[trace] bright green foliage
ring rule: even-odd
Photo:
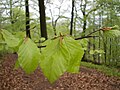
[[[13,32],[13,35],[16,35],[14,36],[18,38],[21,39],[25,38],[26,32],[24,31],[16,31],[18,32]]]
[[[84,52],[83,48],[82,47],[79,43],[78,41],[77,43],[77,41],[70,37],[65,37],[64,39],[65,43],[63,44],[65,44],[70,55],[70,59],[69,64],[67,71],[72,73],[76,73],[79,72],[80,64],[80,62],[83,56]]]
[[[82,39],[81,38],[80,43],[84,49],[85,50],[87,50],[88,43],[88,39],[84,38],[86,39]]]
[[[19,42],[19,38],[15,38],[11,33],[6,30],[2,30],[2,32],[1,32],[6,43],[7,43],[8,47],[14,47],[18,46]]]
[[[0,42],[1,44],[4,40],[3,36],[0,30]]]
[[[72,72],[77,72],[79,71],[80,61],[82,57],[84,52],[82,48],[79,43],[70,37],[64,36],[66,37],[61,37],[60,35],[60,37],[54,40],[48,41],[50,43],[47,43],[47,47],[43,50],[42,57],[42,62],[41,60],[40,65],[41,67],[43,72],[50,82],[52,83],[60,77],[65,71]]]
[[[106,53],[102,50],[90,50],[90,54],[101,54]]]
[[[120,31],[118,30],[107,30],[109,31],[104,31],[104,36],[109,37],[111,38],[120,36]]]
[[[40,52],[36,45],[37,44],[33,44],[35,43],[31,40],[32,39],[26,38],[23,42],[19,48],[18,53],[18,60],[16,66],[17,68],[19,63],[20,68],[21,66],[23,70],[27,73],[28,73],[28,74],[33,72],[38,66],[41,54],[40,56]]]
[[[3,48],[5,44],[4,39],[2,33],[0,33],[0,50],[3,50]]]
[[[12,24],[7,23],[7,26],[6,24],[5,29],[9,30],[8,29],[10,30],[8,31],[21,31],[25,30],[25,15],[24,10],[20,9],[22,8],[14,7],[16,8],[12,8],[12,15],[8,18],[10,18],[10,21],[12,21]]]
[[[63,43],[64,42],[59,40],[61,39],[58,38],[56,39],[51,41],[43,51],[42,55],[43,57],[41,63],[40,61],[40,65],[45,76],[48,78],[51,83],[58,79],[60,76],[61,75],[66,71],[68,66],[68,62],[70,58],[70,57],[69,53]]]
[[[116,25],[112,27],[112,30],[119,30],[119,26],[117,25]]]
[[[3,45],[0,44],[0,51],[3,50]]]
[[[108,30],[104,31],[104,35],[107,37],[110,37],[111,38],[120,36],[119,26],[117,25],[116,25],[112,27],[111,26],[111,30]]]

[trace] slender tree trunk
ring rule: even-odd
[[[95,26],[96,28],[95,23],[95,12],[93,12],[93,27],[94,25],[93,31],[95,31]],[[93,37],[93,50],[97,49],[96,48],[95,43],[95,37]],[[94,63],[96,63],[96,57],[94,53],[93,56]]]
[[[99,10],[99,28],[101,28],[101,10]],[[98,45],[99,51],[101,47],[101,42],[100,44],[101,40],[100,39],[101,39],[99,36],[99,47]],[[98,61],[99,65],[101,62],[100,58],[101,60],[100,56],[101,57],[99,53],[98,55]],[[99,35],[100,37],[101,32],[99,30]]]
[[[72,6],[71,17],[71,21],[70,25],[71,23],[70,28],[70,34],[72,37],[73,29],[73,25],[74,13],[74,6],[75,0],[72,0]]]
[[[27,37],[31,38],[30,31],[30,21],[29,8],[29,0],[25,0],[25,4],[26,14],[26,37]]]
[[[104,45],[104,53],[105,51],[104,55],[104,59],[105,61],[104,62],[106,65],[107,61],[107,38],[105,38],[103,39]]]
[[[77,15],[77,8],[75,6],[75,15],[74,26],[74,37],[76,37],[76,27]]]
[[[81,6],[82,4],[81,9],[83,16],[83,36],[82,34],[83,38],[85,36],[85,32],[87,24],[87,23],[86,19],[87,21],[86,10],[87,0],[83,0],[85,1],[85,4],[82,5],[83,2],[81,2]],[[86,51],[83,52],[85,52],[82,59],[85,61],[87,61],[86,56],[87,56]],[[83,9],[82,7],[83,5]]]
[[[86,18],[85,11],[83,15],[84,15],[83,18],[84,16],[83,27],[83,36],[85,36],[85,32],[87,23]]]
[[[13,17],[12,12],[13,14],[12,9],[13,9],[12,6],[12,0],[10,0],[10,20],[11,24],[15,23],[13,21]]]
[[[39,9],[40,19],[40,25],[41,31],[40,29],[41,33],[41,37],[45,37],[43,38],[47,39],[47,34],[46,21],[45,11],[44,0],[38,0],[39,5]]]
[[[85,0],[85,3],[82,11],[83,17],[83,36],[85,36],[85,32],[87,24],[87,20],[86,22],[87,18],[86,13],[86,7],[87,1]]]

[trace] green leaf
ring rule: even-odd
[[[16,68],[20,66],[21,68],[22,66],[22,68],[25,72],[29,74],[30,73],[31,73],[38,67],[40,58],[40,52],[36,45],[31,39],[27,38],[23,41],[23,42],[19,48],[18,53],[18,61],[16,63]]]
[[[1,29],[0,31],[0,44],[5,44],[4,38],[3,37]]]
[[[18,46],[19,42],[19,39],[14,37],[11,33],[6,30],[2,30],[2,32],[1,32],[5,41],[9,47],[13,47]]]
[[[42,36],[40,39],[41,42],[44,42],[45,40],[44,36],[43,38]]]
[[[70,58],[69,65],[67,71],[72,73],[76,73],[79,72],[80,66],[80,62],[83,56],[84,52],[84,50],[80,44],[80,43],[73,39],[74,38],[68,37],[66,37],[64,38],[65,44],[69,53],[71,57]]]
[[[112,27],[112,30],[118,30],[120,28],[118,27],[120,26],[116,25]]]
[[[84,38],[86,39],[82,39],[81,38],[80,43],[84,50],[87,50],[88,43],[88,39]]]
[[[19,48],[23,42],[25,40],[21,39],[20,38],[19,43],[16,47],[12,48],[14,51],[14,52],[18,52]]]
[[[0,50],[3,50],[4,46],[6,43],[5,42],[2,34],[0,30]]]
[[[90,54],[94,54],[96,52],[94,50],[90,50]]]
[[[42,55],[42,59],[40,63],[41,68],[44,74],[48,79],[52,84],[55,80],[57,80],[65,71],[66,73],[66,71],[75,73],[79,71],[80,61],[84,53],[84,51],[79,43],[79,42],[76,41],[72,38],[68,36],[64,36],[64,37],[61,36],[55,39],[50,41],[51,40],[46,41],[47,43],[47,47],[43,50]]]
[[[0,51],[3,50],[4,46],[0,44]]]
[[[1,32],[1,29],[0,31],[0,42],[3,41],[3,36]]]
[[[69,57],[70,57],[68,51],[67,51],[65,46],[64,45],[60,40],[60,38],[56,38],[58,39],[52,40],[51,41],[43,51],[43,55],[42,55],[43,57],[40,63],[41,68],[44,74],[48,79],[51,83],[52,83],[60,77],[66,70],[68,65]]]
[[[106,53],[102,50],[90,50],[90,54],[101,54]]]
[[[118,30],[106,30],[108,31],[104,31],[104,36],[111,38],[120,36],[120,31]]]

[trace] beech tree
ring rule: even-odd
[[[70,28],[70,35],[72,35],[73,30],[73,26],[74,14],[74,10],[75,6],[74,3],[75,5],[75,0],[72,0],[72,6],[71,17],[71,21],[70,25],[71,23]]]
[[[47,35],[46,20],[45,9],[44,0],[38,0],[39,5],[39,9],[40,19],[40,25],[41,31],[40,29],[41,33],[41,37],[44,37],[46,40],[48,38]]]
[[[29,0],[25,0],[25,6],[26,18],[26,36],[30,38],[31,38],[30,31],[30,20],[29,7]]]

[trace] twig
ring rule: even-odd
[[[91,34],[92,34],[99,31],[103,30],[101,29],[94,31],[88,34],[88,35],[82,37],[79,37],[79,38],[75,38],[75,40],[85,39],[84,38],[99,37],[99,36],[91,36]],[[43,48],[46,47],[46,45],[45,46],[38,46],[38,48]],[[54,40],[55,39],[58,38],[58,37],[53,38],[51,40]],[[65,36],[63,35],[62,37]],[[38,43],[37,41],[36,43]],[[60,36],[59,37],[60,37]]]
[[[87,35],[82,37],[76,38],[74,39],[77,40],[87,38],[96,37],[100,37],[98,36],[91,36],[91,34],[95,33],[102,30],[103,29],[99,29],[97,30],[92,32]]]
[[[36,46],[39,48],[45,48],[47,46]]]
[[[98,36],[86,36],[82,37],[76,38],[74,39],[77,40],[87,38],[96,37],[100,37]]]
[[[102,30],[103,29],[99,29],[97,30],[92,32],[87,35],[88,36],[94,33]]]

